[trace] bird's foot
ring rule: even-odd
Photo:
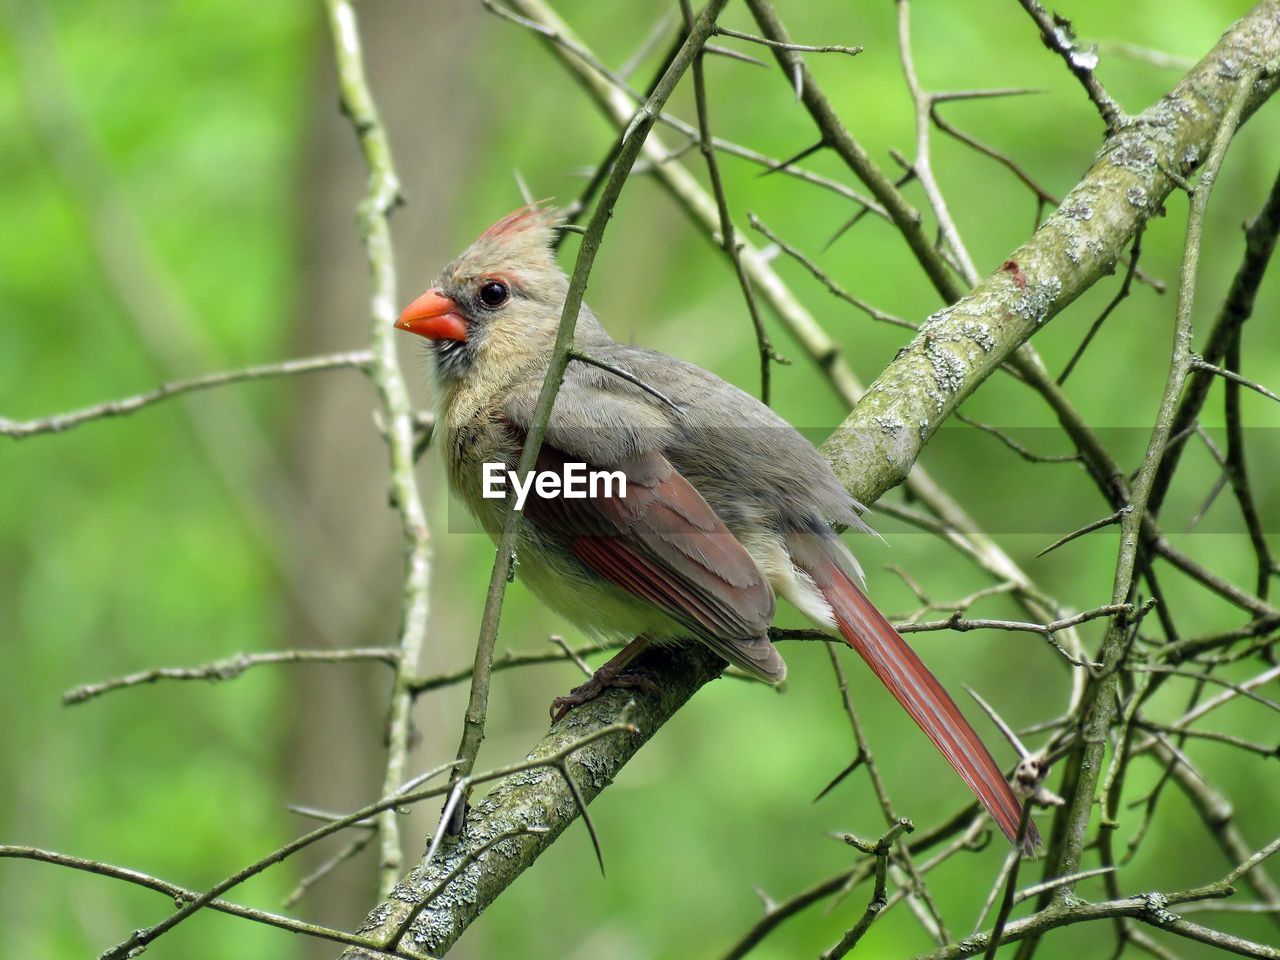
[[[586,682],[571,690],[568,694],[554,698],[550,706],[550,712],[553,724],[558,722],[575,707],[588,702],[596,698],[610,687],[639,689],[656,697],[662,691],[654,681],[638,673],[628,673],[608,670],[607,664],[592,675]]]

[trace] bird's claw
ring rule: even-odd
[[[645,676],[635,673],[620,673],[616,675],[601,675],[603,671],[597,671],[592,677],[565,695],[554,698],[550,706],[550,713],[553,724],[559,722],[575,707],[593,700],[610,687],[638,689],[657,697],[661,692],[659,686],[652,680]]]

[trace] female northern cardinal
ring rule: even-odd
[[[603,368],[571,363],[556,399],[536,468],[560,474],[568,463],[625,474],[626,487],[582,498],[543,495],[535,486],[526,499],[518,546],[521,576],[532,590],[565,618],[599,635],[635,638],[585,684],[551,705],[556,719],[612,684],[647,685],[622,669],[646,643],[691,637],[706,644],[726,661],[771,684],[785,679],[786,665],[767,637],[778,593],[823,627],[835,627],[936,745],[1012,841],[1017,835],[1021,805],[988,751],[947,692],[861,591],[861,568],[831,528],[834,523],[866,529],[852,500],[816,448],[768,407],[707,371],[659,352],[616,343],[584,305],[577,320],[575,347],[581,352],[633,375],[647,390]],[[553,224],[549,212],[528,206],[498,221],[443,271],[435,287],[406,307],[396,326],[431,339],[442,393],[439,423],[452,487],[490,535],[501,532],[506,502],[486,495],[487,462],[514,471],[549,362],[569,282],[551,252]],[[1028,850],[1039,842],[1033,824],[1028,824]]]

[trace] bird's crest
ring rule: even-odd
[[[556,265],[552,248],[558,211],[541,201],[523,206],[501,218],[486,230],[450,266],[448,272],[465,275],[477,275],[485,272],[516,269],[550,270]]]
[[[547,206],[547,200],[533,201],[515,210],[501,218],[481,234],[482,239],[498,239],[532,230],[551,228],[555,220],[555,210]]]

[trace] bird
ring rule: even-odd
[[[554,721],[610,686],[652,687],[653,680],[626,672],[627,663],[650,644],[700,641],[729,664],[770,685],[784,681],[788,667],[768,636],[779,595],[824,630],[834,630],[853,648],[952,766],[1011,842],[1017,844],[1023,805],[988,750],[944,687],[868,598],[860,566],[836,530],[868,530],[861,505],[844,489],[817,448],[769,406],[703,368],[657,351],[616,342],[584,303],[577,317],[573,351],[592,363],[569,363],[546,425],[534,472],[563,478],[570,465],[626,480],[583,497],[559,496],[551,483],[528,488],[516,545],[520,579],[551,609],[594,636],[629,641],[585,683],[551,703]],[[551,359],[569,282],[555,258],[556,212],[534,203],[502,217],[443,269],[433,286],[404,309],[395,326],[430,340],[439,397],[437,427],[451,489],[495,541],[503,528],[510,491],[495,492],[494,471],[515,471]],[[1040,838],[1029,819],[1023,829],[1023,849],[1032,856]]]

